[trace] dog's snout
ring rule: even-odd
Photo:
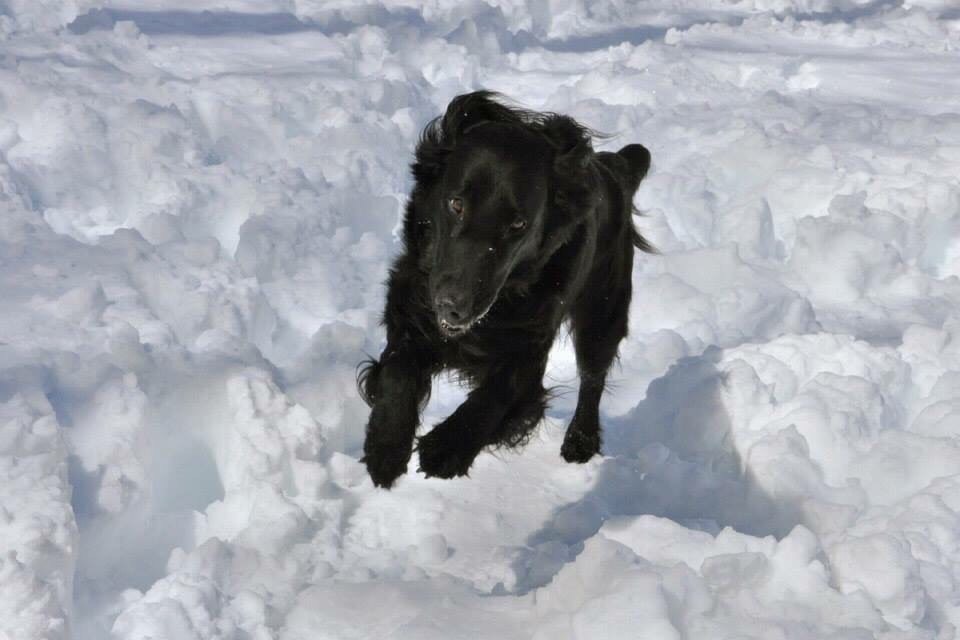
[[[456,325],[461,323],[467,319],[468,315],[462,297],[451,293],[438,295],[435,299],[435,308],[439,318],[451,324]]]

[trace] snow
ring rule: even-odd
[[[781,0],[606,2],[274,0],[0,0],[0,638],[37,639],[658,638],[949,640],[960,623],[960,22],[954,0]],[[500,90],[527,107],[564,112],[609,135],[603,149],[640,141],[653,151],[653,169],[636,196],[641,229],[663,252],[636,260],[630,333],[604,399],[605,455],[581,466],[562,463],[558,451],[577,385],[572,345],[562,336],[551,355],[547,382],[560,391],[543,426],[526,450],[483,453],[467,479],[427,480],[412,467],[392,491],[375,490],[359,460],[367,411],[353,385],[357,361],[382,349],[382,282],[397,245],[399,215],[411,186],[407,166],[420,128],[456,94],[483,87]],[[433,425],[463,400],[463,388],[441,376],[423,422]]]

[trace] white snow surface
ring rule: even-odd
[[[960,625],[960,7],[955,0],[537,0],[264,0],[0,0],[0,638],[7,640],[521,639],[950,640]],[[419,129],[456,94],[480,88],[499,90],[526,107],[568,113],[611,136],[598,149],[642,141],[653,153],[653,170],[637,194],[638,226],[663,252],[636,259],[630,332],[603,403],[605,454],[583,466],[564,464],[558,451],[577,385],[571,344],[558,339],[547,380],[562,392],[527,449],[483,453],[467,479],[426,479],[412,466],[391,492],[375,489],[359,461],[367,410],[354,389],[355,364],[382,349],[382,287],[411,180],[407,169]],[[445,377],[436,382],[424,430],[455,408],[465,392]]]

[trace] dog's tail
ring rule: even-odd
[[[627,165],[624,178],[632,196],[649,170],[651,162],[651,154],[642,144],[630,144],[619,150],[617,154]],[[656,254],[660,252],[633,226],[632,231],[632,244],[638,249],[647,253]],[[633,213],[637,213],[636,208]]]
[[[647,174],[649,170],[651,162],[651,154],[642,144],[630,144],[620,149],[616,154],[621,158],[626,161],[627,167],[624,177],[631,192],[635,192],[643,179]]]

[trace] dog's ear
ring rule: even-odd
[[[415,180],[419,182],[427,182],[439,176],[447,156],[455,146],[459,138],[471,128],[485,122],[503,122],[520,123],[524,122],[523,111],[505,106],[495,99],[499,94],[489,91],[477,91],[455,97],[448,106],[444,115],[434,119],[423,129],[415,153],[415,161],[412,167]]]
[[[501,104],[495,100],[498,93],[483,90],[457,96],[449,104],[442,121],[442,129],[444,138],[451,144],[456,143],[457,139],[473,127],[484,122],[519,122],[521,119],[515,110]]]
[[[589,162],[593,152],[591,141],[591,131],[578,123],[570,117],[559,115],[550,115],[544,120],[542,125],[544,134],[553,145],[557,151],[554,161],[554,169],[562,175],[570,175],[578,173],[585,169]]]

